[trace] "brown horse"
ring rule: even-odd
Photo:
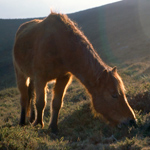
[[[135,115],[132,109],[128,103],[124,91],[125,91],[123,83],[115,68],[110,67],[104,63],[94,49],[92,45],[85,36],[78,28],[76,24],[67,17],[67,15],[59,14],[52,12],[49,16],[43,20],[33,20],[21,25],[17,32],[14,46],[13,55],[14,64],[18,88],[21,94],[21,112],[20,125],[26,124],[26,119],[29,115],[31,103],[34,95],[36,96],[36,100],[35,104],[36,108],[36,113],[31,113],[30,120],[35,125],[40,124],[44,126],[43,120],[44,110],[46,103],[46,86],[48,81],[56,80],[51,107],[51,116],[50,127],[53,133],[57,131],[57,122],[59,113],[65,92],[71,80],[72,75],[79,79],[81,83],[85,86],[91,97],[92,108],[96,114],[100,114],[112,124],[115,125],[122,123],[134,122],[135,118]],[[33,107],[31,112],[34,112]]]

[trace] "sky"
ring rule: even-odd
[[[50,9],[55,10],[53,11],[64,13],[66,14],[80,11],[95,7],[101,6],[106,4],[116,2],[121,0],[0,0],[0,18],[10,19],[11,18],[26,18],[43,17],[48,16],[50,13]]]

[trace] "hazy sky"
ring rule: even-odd
[[[0,0],[0,18],[26,18],[39,17],[43,17],[47,16],[50,12],[50,8],[51,8],[55,11],[63,13],[69,13],[76,12],[82,10],[99,6],[104,5],[108,3],[112,3],[120,0]]]

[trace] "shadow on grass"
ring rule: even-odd
[[[136,110],[141,111],[144,113],[149,113],[150,111],[150,92],[149,91],[146,91],[139,93],[133,96],[128,96],[128,99],[130,104],[132,108]]]

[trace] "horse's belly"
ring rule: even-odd
[[[59,76],[63,75],[68,72],[64,65],[62,60],[54,57],[49,57],[44,55],[43,57],[41,54],[41,57],[34,60],[33,66],[32,67],[34,68],[32,68],[34,76],[38,76],[46,80],[47,81],[49,81],[59,77]]]

